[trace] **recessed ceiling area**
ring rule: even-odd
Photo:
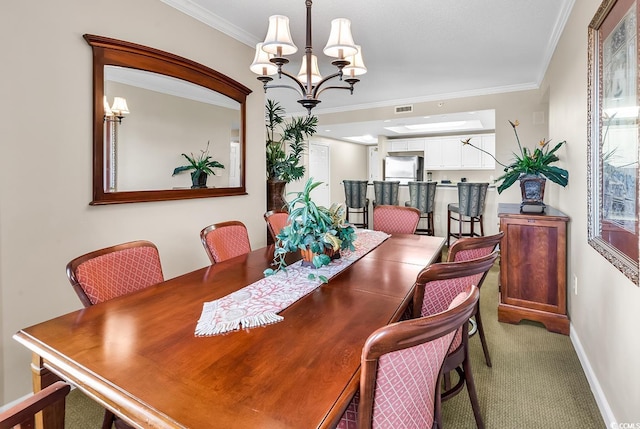
[[[321,124],[318,128],[317,135],[330,138],[368,145],[378,144],[378,136],[384,136],[390,139],[445,135],[460,133],[469,133],[490,132],[495,130],[495,109],[424,116],[405,117],[383,120],[356,122],[340,124]]]

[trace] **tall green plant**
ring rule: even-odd
[[[267,178],[273,180],[282,180],[288,183],[299,179],[304,176],[305,168],[301,162],[305,147],[304,141],[315,134],[318,120],[316,116],[310,116],[293,118],[288,121],[285,120],[285,110],[277,101],[267,100],[266,107],[266,127],[267,131],[266,150]]]

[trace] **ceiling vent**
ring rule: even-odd
[[[409,113],[413,112],[413,105],[405,105],[403,106],[396,106],[394,107],[395,111],[395,114],[405,113]]]

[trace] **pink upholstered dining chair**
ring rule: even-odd
[[[273,241],[276,242],[277,240],[276,236],[279,234],[283,227],[287,225],[288,221],[288,212],[283,210],[272,210],[268,211],[264,214],[264,218],[267,224],[269,233]]]
[[[164,281],[161,264],[157,247],[149,241],[140,240],[117,245],[94,251],[75,258],[67,264],[66,272],[70,282],[81,301],[85,307],[133,292]]]
[[[250,243],[246,227],[241,221],[228,221],[208,226],[201,231],[200,235],[202,243],[212,264],[224,261],[231,258],[251,252]]]
[[[471,285],[478,285],[480,281],[493,265],[498,257],[498,252],[494,252],[481,258],[460,262],[447,262],[431,264],[425,268],[418,274],[414,288],[413,307],[413,316],[422,317],[442,312],[447,309],[455,297]],[[472,373],[468,349],[468,331],[466,327],[457,331],[450,349],[443,366],[443,372],[445,379],[445,390],[442,394],[442,401],[446,400],[459,393],[466,384],[477,426],[480,429],[484,428]],[[455,370],[460,377],[455,386],[450,387],[448,373]],[[475,315],[475,307],[473,312],[470,316]]]
[[[70,261],[67,265],[66,272],[71,285],[85,307],[100,303],[126,294],[134,292],[164,281],[159,253],[156,246],[149,241],[139,240],[108,247],[85,254]],[[115,422],[117,428],[129,428],[129,426],[110,411],[106,409],[102,429],[110,429]]]
[[[443,362],[452,343],[456,331],[461,328],[466,329],[466,324],[473,312],[479,296],[476,286],[470,286],[452,301],[449,308],[440,313],[425,317],[398,322],[379,329],[368,338],[362,352],[361,365],[360,389],[348,406],[337,426],[338,429],[368,429],[373,427],[401,429],[442,428],[439,390]]]
[[[473,237],[462,238],[457,240],[449,249],[447,259],[448,262],[459,262],[482,257],[490,254],[496,250],[504,234],[503,231],[491,236]],[[474,318],[477,325],[477,331],[480,338],[487,366],[492,367],[490,355],[483,328],[480,309],[480,303],[478,302],[477,310]],[[478,282],[477,286],[480,289],[486,277],[486,272]]]
[[[411,207],[396,206],[388,205],[376,205],[373,211],[373,230],[382,231],[391,234],[397,233],[400,234],[414,234],[420,220],[421,213],[419,209]]]
[[[63,381],[58,381],[36,393],[28,397],[12,407],[0,413],[0,428],[5,429],[17,427],[24,429],[35,428],[35,415],[46,408],[59,403],[64,411],[65,401],[66,397],[70,391],[71,386]],[[64,429],[64,420],[62,420],[61,425],[57,425],[52,429]]]

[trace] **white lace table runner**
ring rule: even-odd
[[[341,251],[341,259],[333,260],[329,265],[316,269],[301,266],[301,260],[289,266],[285,270],[261,279],[256,282],[220,299],[204,303],[203,310],[195,331],[195,336],[210,336],[244,328],[256,327],[279,322],[284,318],[276,314],[314,290],[323,283],[317,277],[324,276],[328,279],[332,278],[387,239],[389,235],[383,232],[368,230],[356,230],[355,251]],[[311,271],[315,276],[314,280],[307,279]]]

